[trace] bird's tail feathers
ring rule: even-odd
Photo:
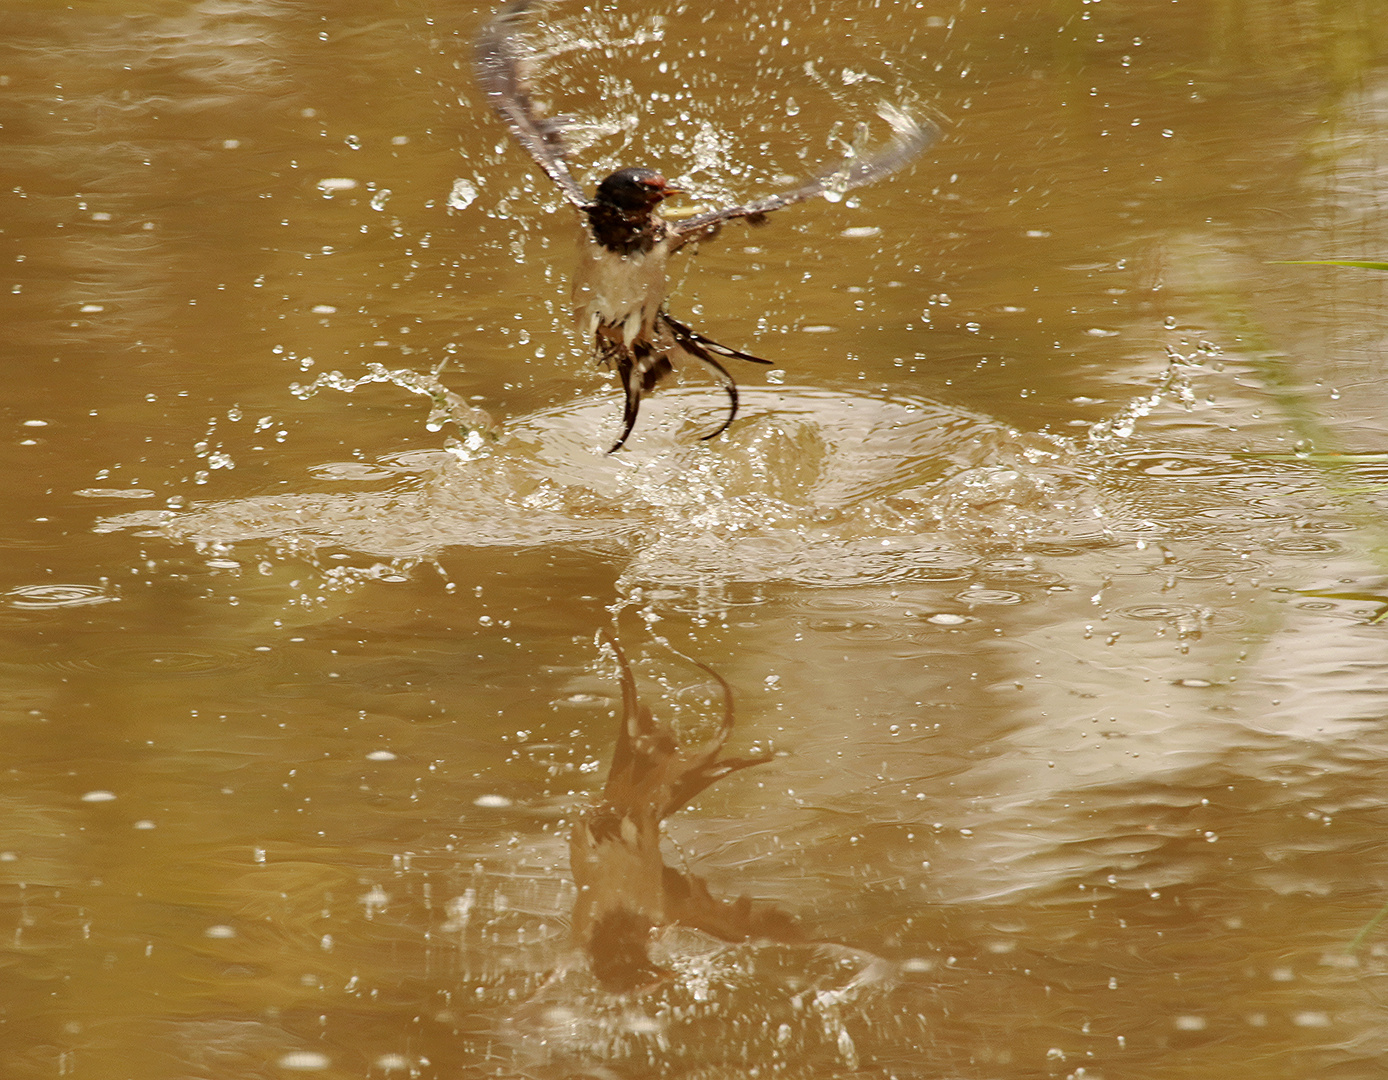
[[[615,368],[622,383],[625,397],[621,433],[608,452],[613,454],[623,446],[633,430],[643,397],[654,390],[672,370],[667,344],[662,350],[644,340],[628,344],[598,337],[599,359]],[[659,325],[676,348],[702,363],[722,385],[729,398],[729,411],[724,421],[716,429],[701,437],[704,442],[714,438],[726,431],[738,414],[739,396],[736,382],[719,359],[730,358],[771,366],[772,361],[718,343],[662,311],[659,315]]]
[[[727,430],[737,416],[739,405],[739,396],[736,382],[715,356],[738,359],[759,364],[771,365],[772,361],[725,346],[699,333],[683,323],[662,312],[660,318],[678,347],[708,367],[722,385],[729,398],[729,411],[724,421],[716,429],[700,437],[703,442],[717,437]]]
[[[704,349],[722,356],[765,365],[774,366],[774,362],[721,344],[694,330],[687,325],[662,312],[661,317],[678,344],[687,348],[689,342],[695,343]]]
[[[623,426],[618,438],[607,452],[612,453],[620,449],[628,439],[636,421],[643,396],[654,390],[661,380],[671,373],[672,367],[668,358],[645,343],[636,342],[629,348],[616,342],[601,350],[600,359],[614,366],[622,383],[625,397],[623,413]]]

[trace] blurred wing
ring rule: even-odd
[[[483,29],[476,43],[475,66],[478,79],[493,107],[506,122],[515,137],[575,207],[582,209],[590,205],[566,164],[561,121],[538,116],[530,99],[526,67],[525,47],[518,37],[525,13],[544,0],[514,0],[499,11]]]
[[[880,113],[893,127],[895,133],[891,143],[873,153],[849,159],[837,169],[822,174],[791,190],[768,196],[745,205],[732,206],[701,214],[672,225],[677,237],[677,246],[713,235],[724,222],[741,218],[755,220],[775,210],[831,193],[839,194],[871,183],[892,174],[911,162],[933,144],[940,136],[940,129],[930,121],[921,122],[899,110],[883,108]]]

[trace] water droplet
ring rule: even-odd
[[[453,210],[461,210],[471,205],[478,198],[478,191],[475,185],[467,179],[461,178],[455,180],[447,200],[448,207]]]

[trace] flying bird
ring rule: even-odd
[[[730,403],[725,420],[702,439],[714,439],[728,428],[738,413],[738,386],[722,362],[730,358],[764,365],[772,362],[717,343],[665,312],[666,268],[670,256],[689,243],[713,237],[725,223],[740,219],[758,225],[768,213],[818,196],[838,194],[888,176],[914,159],[938,138],[939,129],[894,109],[882,112],[895,131],[891,143],[871,154],[847,158],[840,166],[791,189],[746,203],[711,210],[678,222],[662,219],[658,207],[668,196],[679,193],[656,168],[622,167],[601,181],[590,200],[569,170],[560,119],[542,117],[531,101],[524,45],[518,39],[526,13],[549,0],[512,0],[482,30],[476,45],[476,67],[480,85],[517,140],[585,219],[586,235],[574,284],[575,317],[581,332],[591,338],[597,358],[615,368],[626,392],[621,431],[608,453],[620,450],[632,432],[643,396],[653,390],[676,364],[692,359],[704,365],[725,389]]]
[[[714,899],[702,879],[665,865],[660,848],[661,822],[723,776],[770,761],[772,756],[722,757],[722,749],[734,726],[731,691],[725,679],[703,664],[695,664],[719,683],[724,695],[723,718],[712,736],[696,747],[682,749],[671,730],[640,701],[631,667],[616,639],[604,632],[602,639],[614,651],[620,667],[623,708],[616,745],[600,800],[581,814],[569,838],[571,871],[578,889],[571,923],[576,945],[587,954],[595,977],[604,988],[615,993],[634,992],[658,983],[669,974],[653,964],[648,952],[651,930],[673,923],[694,927],[730,943],[758,939],[790,943],[806,940],[795,918],[777,908],[742,897],[735,901]]]

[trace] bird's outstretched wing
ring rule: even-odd
[[[744,218],[755,224],[768,213],[816,197],[841,193],[872,183],[901,169],[932,145],[940,137],[940,130],[934,123],[919,120],[898,109],[885,107],[879,112],[894,129],[894,137],[887,145],[867,155],[851,157],[836,169],[820,174],[798,187],[741,205],[726,207],[701,214],[671,225],[676,235],[676,247],[714,235],[724,222]]]
[[[561,120],[539,116],[530,98],[527,74],[526,47],[519,37],[520,24],[526,12],[547,0],[514,0],[502,8],[484,27],[477,40],[474,59],[477,75],[490,103],[506,122],[516,138],[560,189],[568,201],[581,210],[590,204],[567,166]]]

